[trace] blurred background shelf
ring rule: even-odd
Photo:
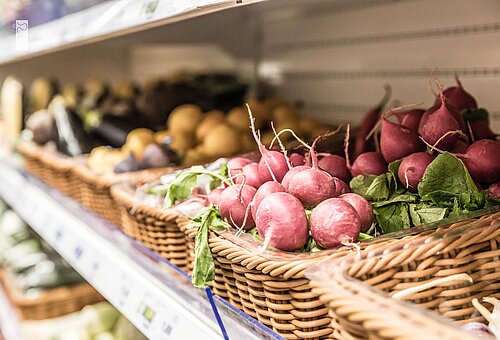
[[[191,285],[189,277],[175,267],[127,237],[113,226],[92,215],[73,201],[26,175],[12,165],[2,162],[0,166],[0,176],[3,180],[0,189],[0,196],[48,243],[75,269],[146,336],[153,339],[169,339],[192,338],[214,339],[223,338],[223,332],[210,303],[206,291],[194,289]],[[279,336],[245,314],[237,310],[218,297],[214,297],[214,302],[221,317],[225,330],[231,339],[277,339]],[[2,318],[9,315],[2,312]]]

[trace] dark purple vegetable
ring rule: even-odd
[[[421,180],[425,171],[430,163],[436,158],[433,155],[426,152],[417,152],[419,153],[414,153],[404,158],[401,163],[398,170],[398,177],[401,182],[405,188],[412,192],[417,192],[417,187]]]
[[[139,161],[135,158],[134,154],[131,152],[128,157],[120,162],[115,166],[114,171],[116,173],[122,173],[138,171],[140,167]]]
[[[391,122],[383,116],[381,125],[380,148],[382,155],[387,163],[393,162],[413,153],[425,150],[425,144],[421,141],[417,132],[403,125]]]
[[[413,131],[418,131],[419,124],[422,117],[425,112],[425,110],[421,109],[414,109],[412,110],[396,112],[393,114],[397,117],[399,124],[400,124],[408,128]]]
[[[457,76],[455,77],[457,84],[457,86],[446,88],[443,93],[447,100],[447,102],[459,112],[465,109],[472,108],[478,108],[477,102],[474,97],[466,91],[463,87],[461,82]],[[439,103],[441,99],[437,98],[436,99],[435,103]]]
[[[318,163],[319,167],[323,170],[329,173],[332,177],[336,177],[345,182],[349,182],[351,178],[351,175],[347,167],[346,161],[343,157],[336,155],[328,155],[321,158]]]
[[[453,133],[461,131],[461,127],[451,111],[452,110],[447,103],[443,94],[440,95],[441,104],[438,108],[437,104],[425,112],[420,122],[418,131],[425,142],[442,150],[451,150],[459,138],[459,133]]]
[[[472,178],[478,182],[488,184],[496,182],[500,179],[500,142],[484,139],[475,142],[468,147],[464,158],[464,162]]]

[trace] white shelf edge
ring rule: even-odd
[[[21,323],[18,317],[14,308],[9,301],[2,288],[0,288],[0,327],[2,334],[6,340],[20,340],[24,339]]]
[[[150,339],[190,339],[194,338],[213,339],[222,339],[222,333],[207,299],[202,290],[197,290],[192,287],[186,275],[179,272],[176,268],[158,260],[119,231],[87,212],[75,202],[23,175],[17,169],[6,163],[0,162],[0,195],[19,215],[112,304]],[[278,335],[244,314],[216,299],[222,318],[231,339],[279,339]],[[153,311],[154,315],[149,322],[146,315]]]
[[[67,49],[113,38],[184,20],[222,10],[267,0],[158,0],[155,10],[151,12],[147,10],[148,5],[155,2],[151,0],[114,0],[95,5],[89,8],[29,29],[27,50],[16,50],[16,35],[10,35],[0,39],[0,66],[22,61],[40,56]]]

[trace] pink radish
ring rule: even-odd
[[[419,153],[414,153],[404,158],[401,163],[398,170],[398,177],[401,182],[405,188],[412,192],[417,192],[417,187],[421,180],[425,171],[430,163],[434,160],[434,156],[428,153],[424,152],[417,152]]]
[[[459,138],[458,134],[452,134],[451,132],[460,130],[460,126],[459,124],[451,112],[449,107],[446,103],[443,93],[440,94],[441,104],[436,110],[435,106],[426,111],[421,120],[418,131],[425,142],[442,150],[451,150]]]
[[[337,197],[343,194],[351,192],[350,187],[343,181],[335,177],[334,176],[335,192],[335,193],[333,197]]]
[[[242,227],[246,230],[251,229],[255,224],[248,207],[252,200],[257,190],[251,186],[243,184],[236,184],[228,187],[221,193],[219,206],[222,218],[227,222],[238,228]]]
[[[233,180],[235,184],[240,184],[246,181],[246,184],[251,186],[255,188],[259,188],[262,183],[260,179],[259,170],[259,164],[257,163],[249,163],[242,168],[241,171],[242,176],[238,176]]]
[[[284,192],[277,192],[268,196],[262,200],[256,212],[255,220],[258,233],[264,238],[264,245],[268,244],[278,249],[285,251],[295,251],[303,247],[306,243],[309,237],[308,223],[305,211],[301,203],[296,197]]]
[[[263,184],[259,187],[253,199],[253,203],[251,207],[251,208],[252,215],[254,219],[255,221],[256,212],[262,200],[271,194],[277,192],[286,192],[285,188],[280,183],[272,181]]]
[[[295,167],[294,167],[287,172],[284,177],[281,183],[285,190],[288,190],[289,184],[291,180],[298,172],[306,169],[310,169],[311,167],[307,165],[303,165]]]
[[[302,155],[296,153],[292,153],[289,158],[291,163],[292,163],[293,167],[298,167],[296,166],[304,165],[305,161],[304,155],[303,157]]]
[[[346,161],[343,157],[336,155],[328,155],[321,158],[318,163],[319,167],[323,170],[329,173],[332,177],[336,177],[345,182],[349,182],[351,178],[351,175],[347,167]]]
[[[377,176],[387,172],[388,168],[387,162],[386,162],[381,154],[376,152],[365,152],[357,157],[354,163],[351,168],[351,173],[353,177],[360,175],[364,175],[368,174]]]
[[[289,166],[285,157],[281,152],[273,150],[268,150],[262,143],[259,138],[255,129],[255,120],[253,116],[250,108],[247,103],[247,107],[250,119],[252,133],[255,140],[257,144],[262,157],[259,163],[259,176],[262,183],[264,183],[273,180],[279,182],[281,182],[286,173],[289,169]]]
[[[252,163],[252,161],[246,158],[240,157],[235,157],[230,159],[227,163],[228,173],[230,177],[233,177],[240,173],[241,173],[242,168],[246,165]]]
[[[380,141],[380,147],[382,155],[387,163],[390,163],[413,153],[425,150],[425,146],[420,139],[418,133],[405,126],[391,122],[387,118],[382,117]]]
[[[377,106],[366,113],[356,134],[354,149],[354,155],[355,157],[367,151],[368,146],[368,142],[366,138],[372,129],[377,123],[381,114],[389,99],[391,95],[391,88],[388,84],[384,87],[385,91],[385,94],[381,101]]]
[[[463,141],[459,140],[458,140],[453,147],[450,152],[456,154],[465,154],[467,149],[470,146]]]
[[[484,139],[472,143],[468,148],[465,155],[464,162],[472,178],[478,182],[488,184],[496,182],[500,179],[500,142]]]
[[[418,131],[418,127],[421,119],[423,115],[426,111],[422,109],[414,109],[412,110],[396,112],[394,113],[397,118],[399,123],[413,131]]]
[[[344,150],[346,162],[347,167],[351,173],[352,177],[355,177],[359,175],[371,174],[372,175],[380,175],[387,172],[388,168],[387,164],[380,153],[376,152],[367,152],[363,153],[356,157],[354,164],[352,166],[351,164],[348,151],[349,147],[350,129],[349,124],[347,127],[344,144]]]
[[[499,181],[492,184],[488,187],[488,193],[490,197],[495,199],[500,200],[500,181]]]
[[[224,189],[216,188],[217,189],[213,189],[207,196],[207,197],[209,201],[212,205],[217,206],[220,204],[220,197]]]
[[[316,144],[321,137],[315,139],[309,152],[312,163],[312,167],[300,170],[292,176],[287,184],[288,184],[287,192],[298,198],[305,207],[312,207],[329,198],[334,197],[335,193],[335,183],[333,177],[323,170],[319,169],[317,156],[315,152],[315,148]]]
[[[359,215],[352,205],[340,198],[331,198],[322,202],[313,209],[310,220],[311,235],[318,245],[328,249],[337,247],[345,243],[353,243],[357,238],[361,229],[361,221]]]
[[[443,93],[447,100],[447,102],[459,112],[465,109],[472,108],[478,108],[477,102],[473,96],[464,89],[461,82],[457,76],[454,77],[457,83],[457,86],[447,88]],[[437,103],[440,101],[437,97],[435,103]]]
[[[361,232],[365,232],[369,230],[373,222],[374,217],[372,208],[370,203],[366,199],[359,195],[354,193],[347,193],[338,197],[351,204],[358,214],[360,218],[361,224]]]
[[[468,122],[468,123],[470,127],[471,137],[473,140],[488,139],[495,139],[496,135],[491,129],[488,122],[483,120],[474,120],[476,121],[472,121]]]

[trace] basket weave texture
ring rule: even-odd
[[[179,213],[173,210],[164,210],[144,204],[137,200],[135,196],[135,186],[130,182],[123,182],[112,185],[111,192],[114,200],[118,205],[121,216],[121,224],[124,232],[129,236],[137,240],[169,261],[180,268],[190,273],[192,269],[192,263],[193,257],[187,245],[186,235],[180,230],[177,221],[180,216]]]
[[[75,165],[75,160],[49,148],[36,145],[37,144],[25,142],[18,145],[17,149],[23,157],[26,171],[32,175],[40,179],[47,184],[57,189],[67,195],[79,201],[81,197],[79,182],[72,171]]]
[[[120,208],[111,194],[111,188],[114,184],[125,181],[132,181],[135,183],[153,181],[159,178],[163,175],[172,172],[173,168],[168,167],[162,168],[149,169],[133,172],[118,174],[99,175],[86,166],[86,162],[87,156],[80,158],[78,163],[72,169],[74,175],[78,180],[80,184],[81,199],[81,203],[87,208],[118,227],[122,229],[122,224]]]
[[[6,272],[1,272],[0,277],[1,285],[11,303],[16,309],[23,320],[41,320],[53,318],[75,312],[80,310],[87,305],[93,304],[105,300],[93,287],[86,283],[76,284],[77,285],[59,287],[45,291],[35,298],[29,298],[19,290],[11,280]]]
[[[288,339],[309,339],[326,338],[347,339],[352,338],[345,330],[345,324],[331,314],[325,301],[320,300],[320,292],[313,290],[309,279],[304,275],[307,269],[326,259],[341,259],[357,251],[346,247],[309,254],[293,254],[281,252],[259,252],[248,235],[236,237],[231,233],[217,234],[211,231],[209,241],[216,265],[216,275],[213,287],[215,293],[282,335]],[[414,282],[419,282],[428,275],[450,275],[449,269],[438,266],[461,267],[461,263],[475,250],[481,252],[477,261],[472,266],[481,264],[475,277],[482,275],[489,266],[481,257],[497,259],[500,254],[496,242],[490,237],[486,239],[479,237],[466,241],[471,245],[464,253],[460,251],[457,244],[449,244],[440,251],[448,250],[438,262],[435,255],[431,255],[432,249],[427,252],[420,250],[401,258],[392,259],[386,268],[375,260],[365,267],[359,268],[352,264],[353,275],[369,275],[368,283],[383,288],[391,285],[395,291],[405,289]],[[399,236],[399,238],[383,237],[370,242],[360,242],[361,253],[369,258],[371,254],[378,254],[398,245],[405,244],[420,236],[416,235],[406,236]],[[487,289],[484,282],[470,288],[468,293],[457,288],[455,295],[464,294],[469,296],[466,301],[457,300],[456,303],[466,303],[475,292],[482,290],[477,296],[493,295],[491,289],[500,291],[498,284]],[[196,228],[188,228],[188,222],[179,223],[179,227],[186,233],[192,245],[197,232]],[[434,302],[429,294],[423,295],[422,304],[429,308]],[[499,213],[483,216],[481,224],[498,219]],[[440,229],[456,228],[473,223],[469,219]],[[438,230],[429,230],[422,233],[431,238]],[[395,263],[401,263],[401,273],[391,268]],[[500,275],[500,265],[496,262],[496,267],[494,275]],[[438,267],[430,270],[426,267],[435,262]],[[415,261],[417,253],[422,255],[421,261]],[[480,251],[485,247],[492,250]],[[499,234],[498,227],[492,227]],[[441,293],[444,288],[437,288]],[[345,306],[350,306],[349,300]]]
[[[340,327],[340,339],[415,339],[419,333],[411,330],[420,327],[430,327],[430,331],[442,334],[448,327],[444,324],[430,321],[428,316],[417,316],[415,311],[406,305],[402,305],[388,296],[406,289],[453,275],[466,273],[471,277],[474,282],[456,281],[439,284],[425,290],[406,295],[404,299],[426,309],[434,310],[445,317],[460,323],[475,321],[485,321],[471,304],[473,298],[480,299],[487,296],[500,297],[500,212],[484,215],[476,220],[467,220],[418,235],[388,243],[382,247],[370,251],[369,247],[360,253],[360,257],[349,256],[343,259],[321,264],[321,268],[333,267],[329,280],[335,286],[333,290],[324,288],[324,280],[311,283],[316,287],[313,291],[321,295],[320,299],[328,306],[331,316]],[[385,291],[387,296],[369,286]],[[383,313],[381,308],[389,308],[390,312]],[[439,337],[447,340],[451,333]],[[398,322],[398,316],[407,322]],[[467,338],[463,333],[458,339]]]

